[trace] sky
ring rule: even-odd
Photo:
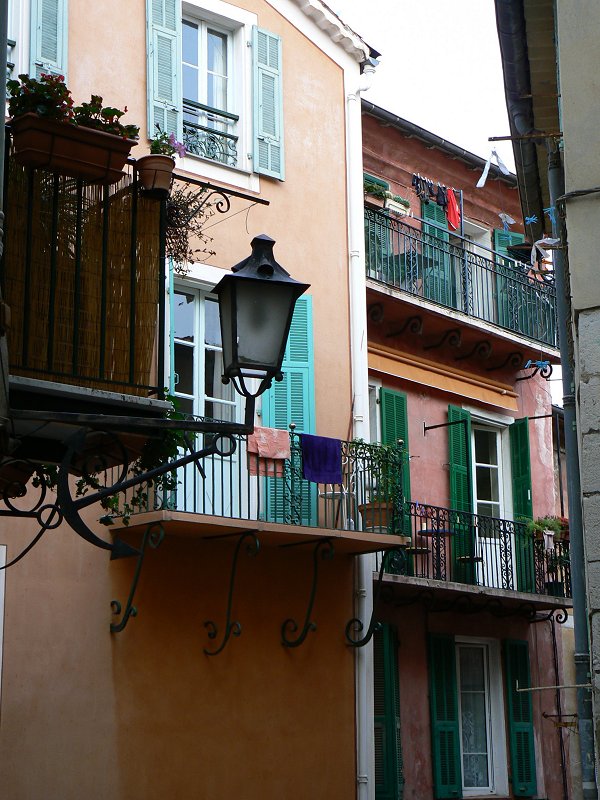
[[[486,159],[494,146],[509,169],[515,170],[510,142],[489,143],[488,137],[510,134],[504,96],[502,72],[493,0],[327,0],[329,6],[373,48],[381,53],[380,64],[377,68],[371,89],[363,94],[364,98]]]

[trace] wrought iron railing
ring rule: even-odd
[[[404,504],[405,532],[411,541],[390,559],[388,572],[421,578],[568,598],[571,594],[571,581],[569,543],[561,540],[548,549],[545,541],[534,538],[527,530],[526,524],[412,502]]]
[[[184,115],[183,128],[183,142],[187,152],[229,166],[237,166],[238,158],[237,148],[238,136],[232,132],[239,120],[239,116],[213,107],[185,99],[183,106]]]
[[[3,297],[11,310],[12,321],[8,336],[10,374],[146,396],[160,393],[158,365],[165,355],[160,321],[164,312],[164,245],[161,240],[161,201],[143,196],[137,191],[131,166],[119,182],[111,185],[96,184],[18,165],[10,154],[5,160],[5,241],[0,273]]]
[[[301,435],[292,430],[290,434],[290,457],[279,460],[260,458],[256,453],[248,452],[247,437],[237,437],[235,454],[226,456],[214,456],[204,459],[199,466],[191,464],[179,471],[177,489],[171,492],[149,494],[148,505],[139,510],[174,509],[193,513],[233,519],[262,520],[282,524],[341,530],[366,530],[401,534],[402,516],[399,505],[403,454],[400,446],[381,446],[360,441],[340,442],[340,464],[342,472],[340,483],[317,483],[303,479],[303,468]],[[194,447],[202,444],[196,441]]]
[[[448,233],[427,222],[422,230],[377,210],[365,208],[366,273],[368,278],[492,324],[550,346],[557,347],[555,287],[547,274],[544,279],[528,265],[474,244],[463,237],[453,236],[459,245],[447,241]]]

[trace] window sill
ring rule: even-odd
[[[260,182],[258,174],[238,167],[227,166],[203,157],[189,154],[179,160],[178,171],[183,171],[199,179],[219,183],[225,183],[236,188],[257,193],[260,191]]]

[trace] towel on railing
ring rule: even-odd
[[[253,433],[248,437],[247,444],[248,469],[251,476],[283,477],[285,460],[290,458],[290,443],[289,432],[285,430],[256,426]]]
[[[305,434],[300,434],[303,463],[303,477],[312,482],[326,484],[342,484],[341,440]]]

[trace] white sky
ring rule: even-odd
[[[502,72],[493,0],[326,0],[333,10],[372,47],[382,54],[371,89],[363,94],[364,98],[486,159],[493,146],[510,169],[514,171],[511,142],[489,143],[488,136],[509,135],[503,86]]]

